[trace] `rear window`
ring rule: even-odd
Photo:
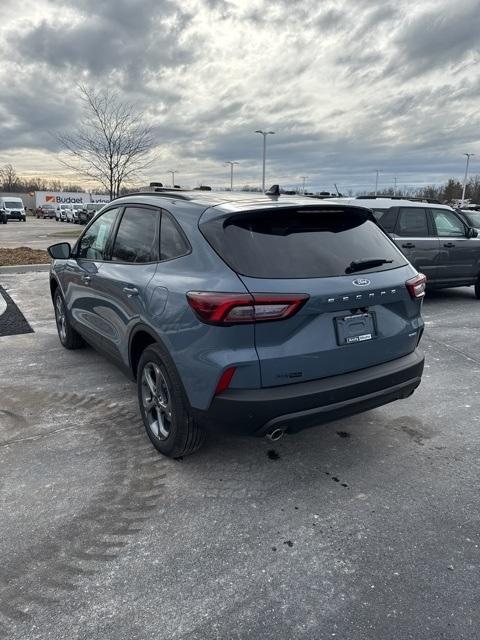
[[[251,277],[266,278],[314,278],[346,275],[352,262],[376,259],[384,259],[390,261],[380,266],[367,266],[363,269],[356,269],[355,274],[396,268],[406,264],[405,258],[377,225],[365,214],[339,210],[291,210],[253,212],[234,215],[226,219],[216,219],[201,225],[201,229],[208,241],[228,265],[238,273]]]

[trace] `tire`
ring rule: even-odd
[[[191,414],[189,404],[179,377],[169,355],[160,344],[156,343],[147,347],[141,355],[137,371],[137,390],[140,410],[147,434],[154,447],[165,456],[176,458],[192,454],[201,446],[204,440],[204,433],[196,424]],[[153,402],[152,386],[156,390],[157,396]],[[150,385],[146,381],[150,378]]]
[[[480,283],[478,283],[474,285],[475,297],[480,300]]]
[[[72,328],[66,309],[64,300],[58,288],[57,288],[54,295],[54,307],[57,330],[61,344],[67,349],[71,350],[81,348],[84,344],[84,339]],[[62,312],[63,320],[59,317]]]

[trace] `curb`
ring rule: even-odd
[[[0,274],[17,273],[39,272],[48,271],[50,270],[50,264],[28,264],[26,265],[16,265],[0,266]]]

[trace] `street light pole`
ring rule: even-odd
[[[234,165],[238,165],[239,163],[235,161],[226,161],[226,165],[230,165],[230,190],[233,191],[233,173]]]
[[[308,176],[300,176],[300,177],[302,180],[302,193],[305,194],[305,184],[307,177]]]
[[[394,194],[392,195],[396,196],[397,188],[397,177],[394,177]]]
[[[467,181],[469,165],[470,157],[474,156],[476,154],[472,153],[464,153],[463,155],[467,156],[466,164],[464,180],[462,194],[461,205],[459,206],[463,207],[464,205],[465,196]]]
[[[382,170],[376,169],[375,172],[376,172],[375,189],[375,194],[373,195],[377,196],[378,188],[379,172]]]
[[[266,159],[266,136],[272,134],[276,133],[272,131],[268,131],[256,130],[255,133],[260,133],[263,137],[263,160],[262,183],[262,191],[265,192],[265,179]]]
[[[167,173],[170,173],[172,176],[172,187],[175,187],[175,173],[179,172],[176,170],[168,170]]]

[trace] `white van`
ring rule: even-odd
[[[0,209],[4,213],[6,221],[16,220],[26,222],[26,214],[23,202],[21,198],[15,197],[10,197],[0,197]]]

